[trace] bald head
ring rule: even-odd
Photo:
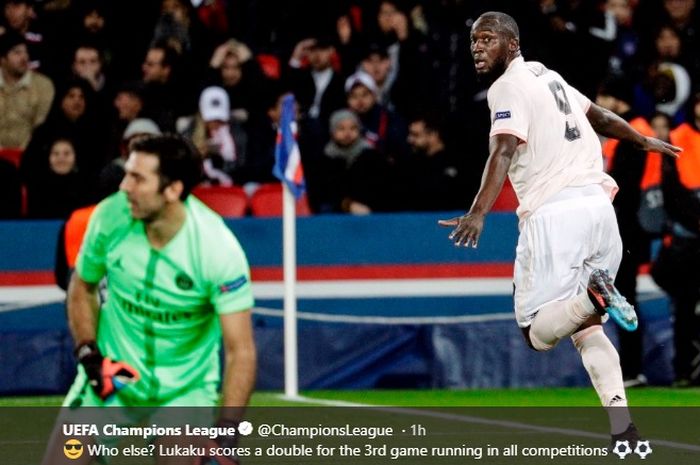
[[[487,28],[502,35],[507,39],[514,39],[519,41],[519,29],[517,24],[511,16],[501,12],[486,12],[481,15],[474,24],[473,28],[476,27]]]

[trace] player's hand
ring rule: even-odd
[[[478,245],[479,238],[483,229],[484,221],[484,215],[469,213],[464,215],[446,220],[440,220],[438,224],[445,227],[454,227],[453,231],[449,234],[449,239],[453,241],[456,246],[462,246],[466,247],[470,246],[476,248]]]
[[[683,149],[679,147],[672,145],[662,140],[652,137],[645,137],[644,144],[640,147],[645,151],[658,152],[665,155],[670,156],[674,158],[678,158],[680,153]]]
[[[104,357],[97,346],[94,342],[89,342],[80,345],[76,350],[76,355],[79,362],[83,365],[91,387],[98,396],[103,400],[105,400],[127,385],[136,382],[140,377],[139,373],[132,367],[126,363],[112,360],[108,357]]]
[[[195,458],[194,465],[239,465],[239,460],[237,456],[212,453],[210,452],[220,452],[229,451],[238,447],[238,435],[220,436],[213,440],[208,440],[205,446],[205,456]],[[237,428],[238,422],[230,420],[225,420],[221,419],[216,424],[217,427],[230,427]]]

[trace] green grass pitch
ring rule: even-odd
[[[463,390],[325,390],[301,392],[305,398],[329,400],[374,405],[388,405],[408,407],[516,407],[520,406],[547,407],[577,407],[598,406],[599,402],[594,390],[590,388],[539,388],[535,389],[485,389]],[[630,405],[641,407],[700,407],[700,388],[686,389],[678,389],[658,387],[648,387],[627,390]],[[10,397],[0,398],[0,406],[59,406],[62,400],[61,396],[33,396],[31,397]],[[280,392],[255,392],[251,406],[296,406],[308,404],[284,399]]]

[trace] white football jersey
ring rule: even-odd
[[[600,183],[611,199],[619,188],[614,180],[603,171],[603,161],[601,145],[598,137],[585,115],[591,104],[590,100],[568,84],[560,75],[537,62],[525,62],[521,56],[512,61],[505,72],[493,83],[488,92],[488,101],[491,118],[490,136],[501,134],[512,134],[520,140],[508,174],[520,204],[516,213],[521,219],[526,217],[551,197],[566,187],[574,187]]]

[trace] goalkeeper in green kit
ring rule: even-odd
[[[214,407],[220,403],[224,406],[218,420],[218,425],[235,426],[249,400],[255,382],[256,358],[250,310],[253,305],[249,266],[241,246],[220,217],[189,194],[201,178],[201,158],[192,146],[179,136],[165,135],[142,138],[132,145],[120,191],[101,202],[91,218],[68,290],[67,307],[70,328],[76,344],[75,354],[79,362],[79,372],[64,402],[67,408],[112,406],[121,407]],[[106,298],[101,307],[98,302],[98,284],[105,276],[107,280]],[[225,353],[222,383],[220,375],[219,349],[222,339]]]

